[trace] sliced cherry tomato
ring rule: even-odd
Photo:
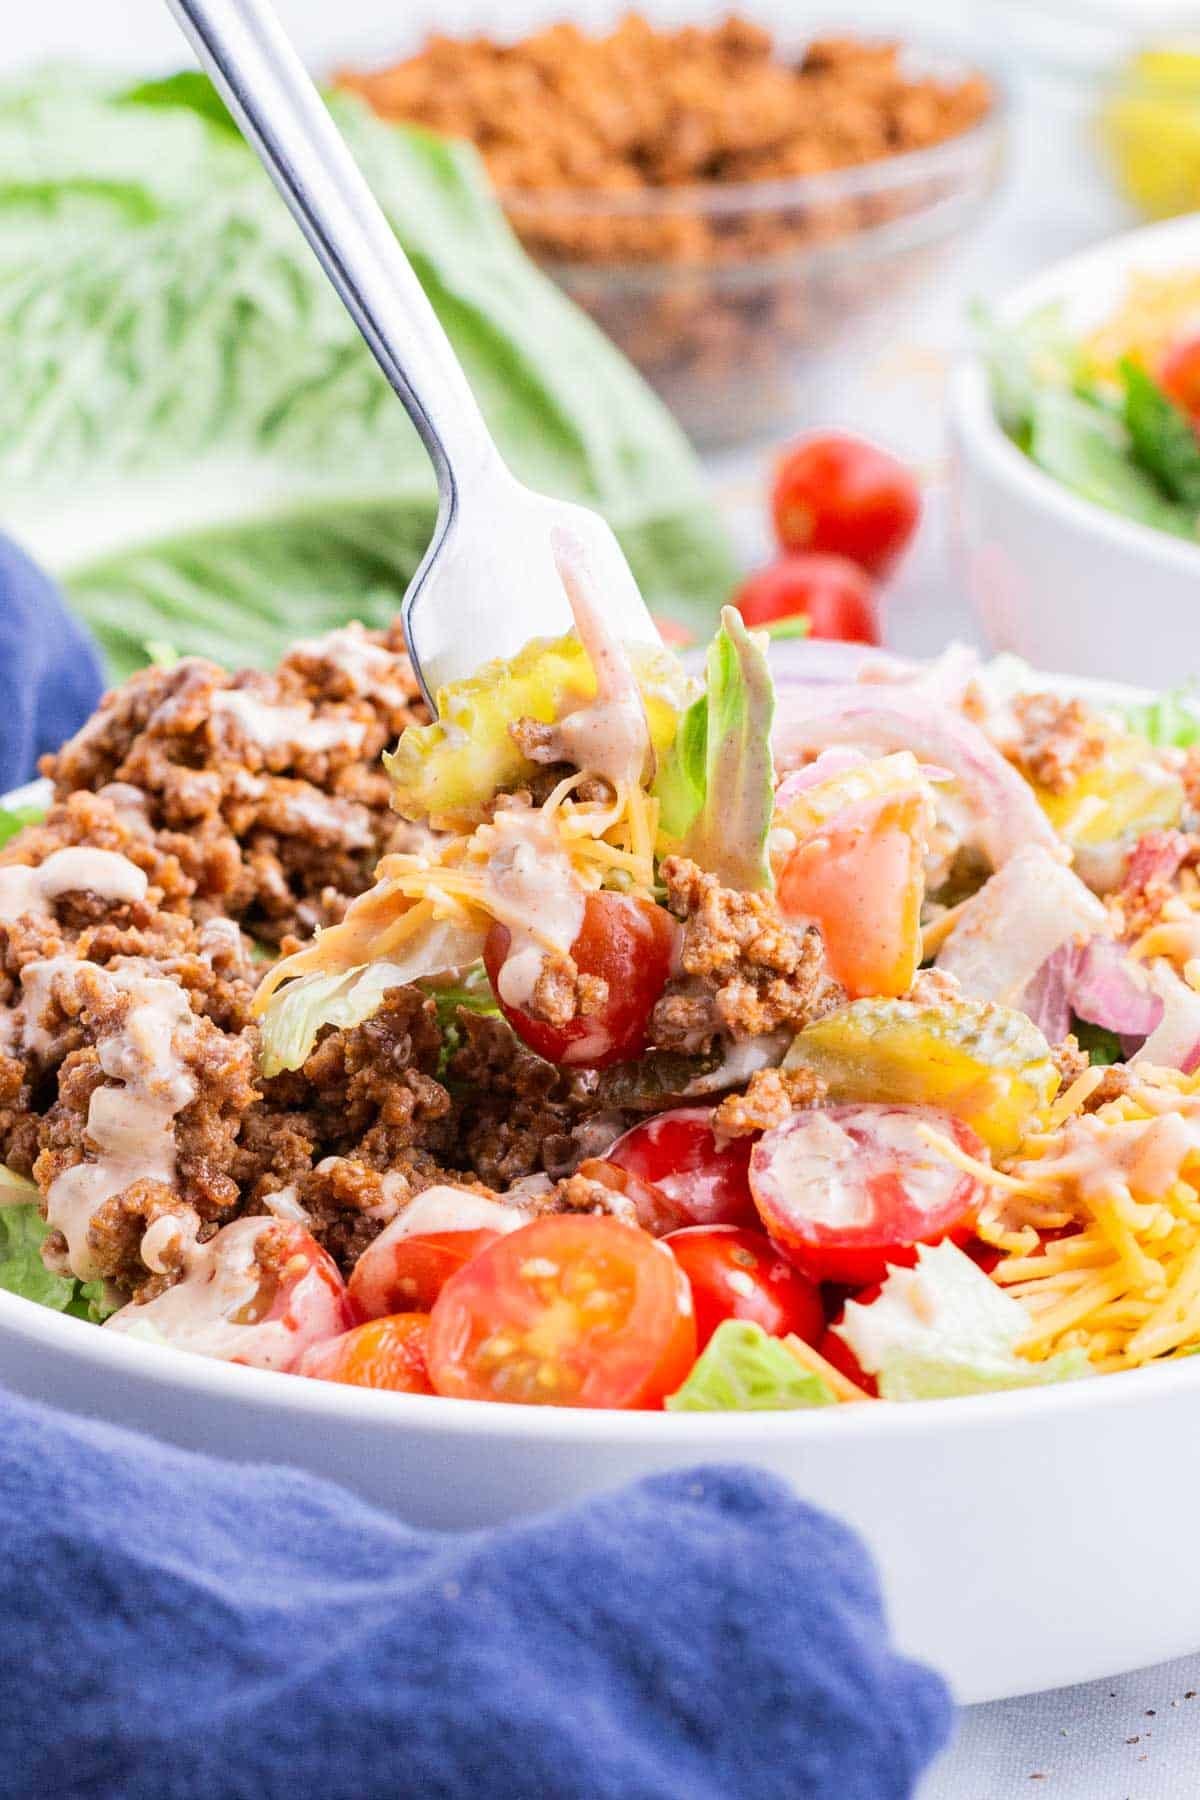
[[[425,1357],[429,1323],[428,1314],[415,1312],[373,1319],[332,1340],[312,1346],[301,1357],[295,1372],[302,1376],[351,1385],[422,1394],[433,1394]]]
[[[556,1026],[504,1001],[499,980],[511,940],[507,926],[493,922],[485,941],[484,962],[500,1008],[518,1034],[539,1055],[551,1062],[596,1068],[638,1057],[644,1049],[649,1016],[670,974],[677,928],[670,914],[650,902],[602,890],[588,897],[581,931],[570,951],[580,973],[602,978],[608,985],[608,998],[596,1012],[577,1016],[565,1025]]]
[[[730,1318],[753,1321],[774,1337],[793,1334],[815,1345],[825,1328],[820,1292],[761,1233],[732,1226],[695,1226],[673,1233],[664,1240],[689,1279],[695,1306],[698,1348],[702,1350],[720,1323]]]
[[[748,1137],[728,1139],[719,1144],[711,1127],[712,1108],[688,1107],[665,1111],[631,1128],[610,1147],[606,1160],[656,1188],[677,1211],[677,1224],[753,1224],[758,1222],[748,1180],[752,1140]]]
[[[428,1355],[431,1380],[439,1393],[450,1397],[578,1407],[655,1408],[684,1381],[696,1357],[696,1326],[690,1287],[670,1251],[637,1227],[602,1215],[549,1215],[499,1239],[447,1282],[432,1311]]]
[[[772,493],[772,513],[778,541],[784,550],[825,552],[847,557],[878,579],[885,578],[913,537],[921,509],[919,488],[910,470],[887,452],[861,439],[842,434],[812,436],[796,444],[779,461]]]
[[[878,644],[882,642],[878,599],[869,578],[854,564],[842,556],[788,553],[749,577],[732,599],[749,627],[767,626],[783,619],[803,617],[808,621],[808,635],[817,639]]]
[[[1200,425],[1200,335],[1181,340],[1166,355],[1160,368],[1160,381],[1163,388],[1173,401],[1190,415],[1194,424]]]
[[[350,1275],[349,1292],[361,1316],[371,1319],[404,1312],[428,1313],[448,1278],[501,1235],[490,1228],[413,1234],[386,1241],[379,1239],[365,1250]]]
[[[764,1228],[803,1272],[816,1281],[831,1281],[858,1288],[883,1280],[889,1265],[912,1266],[918,1245],[952,1236],[962,1243],[969,1239],[981,1192],[978,1181],[951,1163],[923,1138],[920,1127],[927,1123],[975,1158],[987,1155],[978,1137],[962,1122],[933,1108],[865,1104],[836,1106],[799,1114],[761,1138],[751,1156],[750,1185]]]
[[[356,1324],[358,1316],[340,1272],[331,1257],[301,1225],[280,1223],[283,1240],[275,1239],[255,1295],[230,1316],[234,1324],[279,1323],[295,1335],[297,1356],[311,1343],[324,1341]],[[252,1362],[252,1354],[234,1360]]]
[[[853,1351],[836,1330],[844,1318],[845,1307],[843,1302],[817,1344],[818,1351],[835,1368],[869,1394],[878,1397],[877,1380],[863,1369]],[[877,1284],[850,1296],[858,1305],[869,1305],[878,1298],[882,1290],[882,1284]]]

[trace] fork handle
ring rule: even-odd
[[[256,151],[414,424],[435,466],[443,520],[457,507],[459,486],[499,455],[449,341],[391,227],[267,0],[166,0],[169,7],[243,133]]]

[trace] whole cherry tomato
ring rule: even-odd
[[[425,1355],[429,1323],[428,1314],[415,1312],[373,1319],[336,1338],[311,1346],[301,1357],[295,1372],[302,1376],[351,1385],[429,1395],[434,1392],[427,1370]]]
[[[854,436],[832,433],[805,438],[785,453],[778,464],[772,494],[772,513],[778,541],[784,550],[827,552],[847,557],[878,579],[886,577],[913,536],[920,514],[920,490],[911,472],[888,452]]]
[[[932,1108],[868,1103],[836,1106],[799,1114],[758,1140],[751,1159],[750,1186],[765,1230],[797,1266],[814,1281],[831,1281],[858,1289],[883,1280],[888,1266],[912,1266],[918,1246],[951,1236],[964,1243],[969,1237],[982,1191],[977,1179],[947,1160],[922,1134],[921,1125],[930,1124],[973,1157],[986,1154],[976,1134],[960,1121]]]
[[[690,1287],[669,1249],[639,1228],[604,1215],[547,1215],[499,1239],[447,1281],[432,1311],[428,1351],[429,1372],[437,1392],[448,1397],[591,1408],[654,1409],[684,1381],[696,1358],[696,1326]]]
[[[879,644],[881,640],[878,600],[871,582],[858,566],[841,556],[788,553],[748,578],[732,600],[750,627],[762,627],[785,619],[803,618],[808,621],[808,635],[816,639]]]
[[[748,1179],[752,1140],[746,1136],[718,1142],[711,1127],[712,1109],[698,1106],[673,1109],[654,1116],[631,1128],[608,1149],[606,1160],[655,1188],[678,1213],[678,1224],[755,1224],[757,1219]]]
[[[824,1315],[819,1292],[762,1233],[726,1225],[689,1227],[664,1238],[690,1282],[695,1306],[698,1349],[702,1350],[720,1323],[730,1318],[752,1321],[773,1337],[793,1334],[814,1345],[824,1331]]]
[[[595,1068],[636,1058],[644,1050],[649,1017],[669,977],[677,929],[670,913],[648,901],[600,890],[587,898],[581,930],[570,951],[580,973],[600,977],[608,984],[607,999],[596,1011],[578,1015],[564,1025],[555,1025],[505,1001],[500,977],[512,940],[507,927],[495,921],[485,939],[483,958],[498,1004],[515,1031],[538,1054],[550,1062]]]
[[[1200,427],[1200,335],[1180,340],[1167,354],[1160,369],[1161,386],[1175,403],[1190,415],[1194,424]]]

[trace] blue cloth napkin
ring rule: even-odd
[[[54,583],[10,540],[0,536],[0,794],[33,778],[39,755],[54,750],[81,725],[93,709],[105,685],[99,654],[87,631],[70,615]]]
[[[286,1468],[235,1466],[178,1451],[106,1425],[69,1418],[0,1392],[0,1794],[83,1800],[571,1800],[904,1800],[949,1730],[950,1704],[941,1679],[889,1647],[874,1570],[857,1537],[764,1474],[725,1466],[661,1475],[542,1517],[460,1537],[410,1529],[332,1485]]]

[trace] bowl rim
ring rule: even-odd
[[[1200,1388],[1200,1357],[1056,1384],[946,1399],[847,1405],[804,1410],[736,1413],[637,1412],[476,1401],[366,1389],[220,1361],[170,1345],[130,1338],[0,1288],[0,1377],[2,1381],[5,1342],[14,1339],[120,1381],[124,1377],[158,1390],[271,1408],[314,1420],[340,1420],[403,1433],[415,1427],[438,1438],[470,1435],[514,1442],[695,1447],[714,1454],[770,1444],[817,1444],[832,1440],[939,1436],[945,1424],[972,1431],[1014,1424],[1018,1419],[1049,1420],[1062,1413],[1117,1407]],[[1130,684],[1045,674],[1045,680],[1108,704],[1145,701],[1148,691]],[[39,780],[0,798],[8,802],[45,798],[49,784]],[[822,656],[832,679],[835,663],[863,660],[857,646],[845,646],[846,655]]]
[[[996,414],[983,354],[976,348],[958,356],[950,371],[947,393],[947,418],[955,452],[989,475],[995,483],[1017,491],[1029,506],[1054,514],[1078,530],[1126,550],[1131,550],[1194,577],[1200,573],[1200,540],[1195,545],[1148,524],[1125,517],[1073,492],[1026,456],[1004,430]],[[1080,294],[1098,271],[1133,271],[1145,250],[1179,243],[1192,245],[1200,269],[1200,213],[1135,228],[1105,239],[1047,267],[1003,294],[991,309],[1002,322],[1013,322],[1044,304]]]

